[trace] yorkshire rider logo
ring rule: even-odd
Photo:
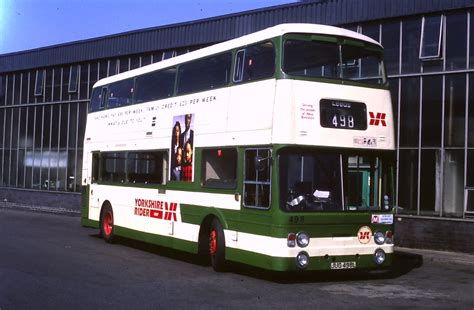
[[[364,226],[360,228],[357,234],[358,239],[360,243],[365,244],[369,243],[372,237],[372,231],[369,226]]]
[[[379,126],[379,124],[384,127],[386,127],[387,126],[385,118],[386,118],[386,113],[382,113],[378,112],[377,113],[371,112],[369,112],[370,119],[370,123],[368,123],[372,126]]]
[[[148,217],[162,220],[171,221],[177,222],[177,215],[178,203],[167,202],[154,200],[136,198],[135,201],[134,215]]]

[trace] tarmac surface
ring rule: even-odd
[[[414,249],[396,248],[393,267],[388,271],[367,272],[333,272],[275,273],[240,264],[232,264],[227,272],[217,273],[207,264],[198,262],[195,255],[122,238],[116,244],[107,244],[99,237],[98,230],[81,226],[78,214],[54,212],[34,212],[27,208],[5,208],[0,203],[0,309],[153,309],[290,309],[294,308],[313,309],[450,309],[474,310],[474,272],[474,255]]]
[[[469,265],[474,266],[474,253],[465,253],[455,252],[439,251],[427,249],[418,249],[395,246],[395,251],[403,255],[421,255],[424,261],[429,261],[441,263],[454,263],[464,265]],[[5,201],[0,201],[0,208],[4,208],[11,209],[34,212],[39,212],[50,213],[68,216],[80,216],[80,210],[40,206],[18,204]]]

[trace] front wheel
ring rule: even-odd
[[[101,235],[106,242],[108,243],[112,243],[114,239],[114,219],[112,207],[109,205],[105,205],[101,213],[100,224],[100,231]]]
[[[225,255],[225,238],[221,223],[216,218],[212,220],[209,236],[209,251],[211,263],[212,266],[215,271],[220,272],[224,271],[226,266]]]

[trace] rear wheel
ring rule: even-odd
[[[212,266],[215,271],[220,272],[224,271],[226,263],[225,260],[225,238],[221,223],[216,218],[212,220],[209,236],[209,251],[211,263]]]
[[[113,242],[114,238],[114,219],[112,207],[109,205],[105,205],[102,210],[101,214],[100,225],[100,231],[103,238],[106,242],[111,243]]]

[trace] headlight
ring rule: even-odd
[[[302,269],[306,268],[308,266],[309,262],[309,255],[305,252],[301,252],[297,255],[296,260],[297,266]]]
[[[309,245],[310,239],[308,234],[304,232],[299,232],[296,236],[296,241],[298,245],[298,246],[303,248]]]
[[[385,239],[386,239],[384,234],[382,232],[378,231],[376,232],[375,232],[374,236],[374,240],[376,244],[381,245],[385,243]]]
[[[383,264],[386,258],[386,256],[385,252],[381,249],[377,249],[374,254],[374,262],[378,265],[379,265]]]

